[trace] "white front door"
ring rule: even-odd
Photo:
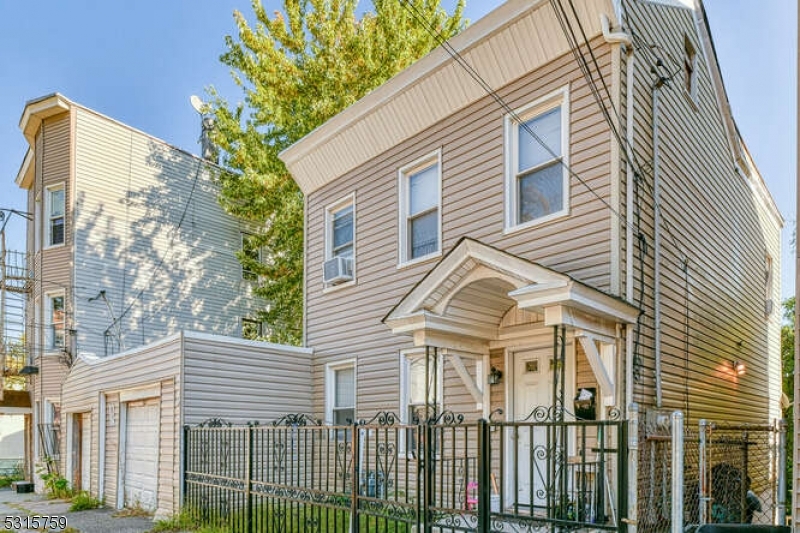
[[[514,382],[514,421],[526,420],[533,423],[543,420],[532,413],[538,408],[544,414],[552,403],[552,379],[551,360],[553,356],[552,348],[546,348],[513,352]],[[516,502],[521,508],[527,508],[532,512],[534,508],[545,503],[545,484],[547,479],[546,458],[549,454],[547,450],[547,431],[544,427],[533,425],[523,425],[516,430],[516,435],[511,437],[515,452],[517,469]]]

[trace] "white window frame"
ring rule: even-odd
[[[335,384],[336,371],[353,368],[353,413],[354,419],[357,415],[357,397],[358,375],[356,359],[348,359],[326,364],[325,369],[325,420],[327,425],[335,425],[333,413],[335,408],[335,399],[336,395]]]
[[[258,282],[258,273],[246,269],[244,265],[240,263],[241,269],[241,280],[248,282]],[[240,241],[242,253],[245,254],[245,238],[254,236],[256,234],[246,231],[240,231]],[[258,262],[263,263],[263,251],[262,247],[259,247],[255,250],[258,254]]]
[[[402,424],[408,425],[412,424],[409,414],[410,390],[410,364],[412,359],[422,359],[426,356],[424,348],[412,348],[414,349],[401,350],[399,354],[400,378],[400,386],[399,411]],[[436,402],[439,414],[444,409],[444,357],[440,350],[437,360],[438,373],[437,376],[437,395]],[[399,451],[402,455],[406,453],[406,431],[402,431],[399,440]]]
[[[399,227],[398,268],[416,264],[442,255],[442,153],[440,148],[404,166],[398,170],[398,183]],[[409,211],[410,207],[408,183],[410,176],[436,165],[438,170],[437,175],[438,184],[437,189],[438,195],[437,204],[437,223],[438,227],[437,244],[437,249],[429,254],[414,258],[410,258],[408,227]]]
[[[333,227],[335,214],[349,206],[352,206],[352,220],[353,228],[351,266],[353,279],[346,282],[336,284],[326,283],[324,291],[335,290],[350,286],[355,284],[357,279],[356,267],[357,237],[356,197],[355,192],[326,207],[325,212],[325,226],[324,257],[326,261],[334,258],[333,242],[334,234],[334,229]]]
[[[45,206],[44,213],[45,219],[44,223],[45,237],[45,249],[59,247],[65,245],[67,238],[66,214],[67,210],[65,183],[61,183],[52,185],[45,187]],[[51,194],[59,191],[63,192],[64,198],[64,211],[62,215],[56,217],[51,214],[52,209]],[[63,219],[63,241],[59,243],[52,243],[52,233],[51,222],[58,218]]]
[[[546,95],[515,111],[514,116],[509,114],[504,117],[505,157],[505,226],[504,233],[510,233],[546,223],[569,214],[570,208],[570,187],[569,156],[570,151],[569,112],[570,108],[569,87],[565,86]],[[561,209],[547,215],[522,223],[517,223],[517,214],[519,201],[517,184],[518,150],[518,140],[521,124],[517,120],[525,122],[554,109],[561,107],[561,151],[560,162],[562,173],[562,192],[563,204]]]
[[[43,315],[44,320],[41,325],[43,334],[43,351],[46,353],[63,353],[66,348],[67,336],[67,308],[67,302],[64,290],[45,293]],[[59,297],[63,298],[64,313],[63,326],[63,346],[54,346],[55,335],[51,328],[56,324],[52,320],[53,311],[52,300]]]

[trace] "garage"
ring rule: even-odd
[[[145,510],[154,511],[157,506],[160,404],[158,397],[144,400],[127,403],[125,411],[126,416],[122,476],[123,483],[124,505],[128,507],[139,507]]]

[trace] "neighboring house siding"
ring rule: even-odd
[[[237,424],[258,420],[262,424],[276,420],[286,414],[312,412],[311,383],[310,379],[312,351],[307,349],[234,339],[227,339],[188,332],[185,337],[183,370],[184,380],[184,424],[197,424],[210,418],[221,418]]]
[[[255,303],[240,275],[240,266],[235,256],[241,245],[239,223],[226,215],[217,201],[217,187],[206,163],[147,135],[83,108],[76,107],[76,237],[75,270],[78,306],[76,316],[79,350],[100,355],[117,351],[104,345],[104,330],[112,325],[112,318],[103,300],[87,303],[103,289],[120,323],[123,349],[131,349],[182,329],[200,330],[223,335],[240,336],[240,317],[252,315]],[[112,340],[117,329],[111,326]]]
[[[777,343],[780,312],[777,308],[765,319],[764,257],[768,254],[774,259],[774,298],[779,298],[779,222],[756,189],[763,188],[759,177],[738,176],[703,53],[711,51],[699,41],[690,10],[637,2],[625,2],[631,30],[666,63],[665,72],[678,72],[674,79],[660,90],[659,133],[662,228],[662,252],[661,273],[663,408],[685,410],[688,395],[689,419],[764,421],[779,416],[777,401],[780,395],[780,356]],[[654,331],[653,230],[652,172],[644,171],[643,178],[646,184],[641,191],[643,232],[647,235],[649,249],[645,263],[641,379],[633,385],[636,400],[647,407],[655,403]],[[652,54],[639,52],[641,45],[637,47],[635,82],[635,142],[640,164],[648,169],[653,160],[652,131]],[[696,110],[683,86],[684,35],[688,36],[698,54]],[[747,363],[747,374],[737,378],[730,367],[734,359]],[[689,290],[682,266],[684,252],[688,258]],[[635,259],[635,292],[637,301],[640,273]],[[689,338],[684,334],[688,322]]]
[[[566,273],[606,291],[611,287],[610,256],[611,213],[578,180],[570,179],[570,216],[504,235],[504,111],[487,95],[420,134],[405,141],[307,197],[307,345],[315,348],[314,392],[319,410],[324,402],[324,364],[338,360],[357,358],[357,411],[360,418],[395,405],[399,396],[398,351],[411,346],[410,337],[393,337],[381,319],[436,263],[435,259],[398,269],[398,169],[440,147],[442,164],[442,251],[445,255],[463,235]],[[501,89],[498,94],[515,110],[569,84],[570,150],[570,166],[606,201],[610,196],[610,134],[599,113],[593,112],[593,99],[571,54],[567,54]],[[325,207],[355,192],[357,285],[323,292],[324,220]],[[606,76],[610,67],[610,47],[595,39],[597,57]]]
[[[38,403],[40,409],[35,415],[34,424],[48,423],[44,418],[45,400],[58,404],[61,398],[61,385],[68,369],[60,360],[61,350],[48,350],[45,344],[45,310],[47,293],[63,291],[65,308],[65,326],[69,327],[72,314],[72,280],[70,270],[72,263],[72,241],[68,234],[72,224],[70,205],[72,197],[70,144],[71,138],[71,123],[68,113],[63,113],[44,120],[35,138],[34,145],[34,177],[32,186],[28,191],[29,212],[33,214],[33,221],[28,224],[28,242],[29,264],[34,278],[26,305],[27,321],[28,325],[26,329],[27,341],[34,364],[39,367],[39,373],[30,382],[33,401]],[[47,247],[47,187],[64,186],[64,245]],[[32,435],[39,440],[38,428]],[[40,449],[41,439],[34,446]]]

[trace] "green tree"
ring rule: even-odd
[[[787,423],[787,494],[791,494],[793,475],[793,453],[794,419],[793,415],[794,395],[795,344],[795,297],[790,297],[783,302],[783,315],[784,321],[781,328],[781,349],[783,380],[782,387],[784,394],[789,398],[789,405],[784,411],[784,418]]]
[[[238,38],[226,36],[227,51],[220,57],[244,93],[244,101],[232,106],[211,88],[211,109],[216,121],[214,140],[223,151],[223,165],[232,171],[221,175],[221,203],[228,212],[250,222],[255,230],[255,241],[265,252],[261,264],[253,260],[253,255],[240,252],[239,259],[247,269],[259,274],[256,293],[270,303],[260,317],[269,325],[268,341],[298,344],[302,337],[303,251],[303,195],[277,156],[280,152],[433,49],[442,37],[447,39],[461,30],[467,22],[462,20],[463,0],[459,0],[452,15],[446,13],[438,0],[372,0],[374,10],[359,17],[355,11],[359,0],[284,0],[283,9],[269,16],[259,0],[252,0],[256,23],[252,27],[238,10],[234,15],[238,30]]]

